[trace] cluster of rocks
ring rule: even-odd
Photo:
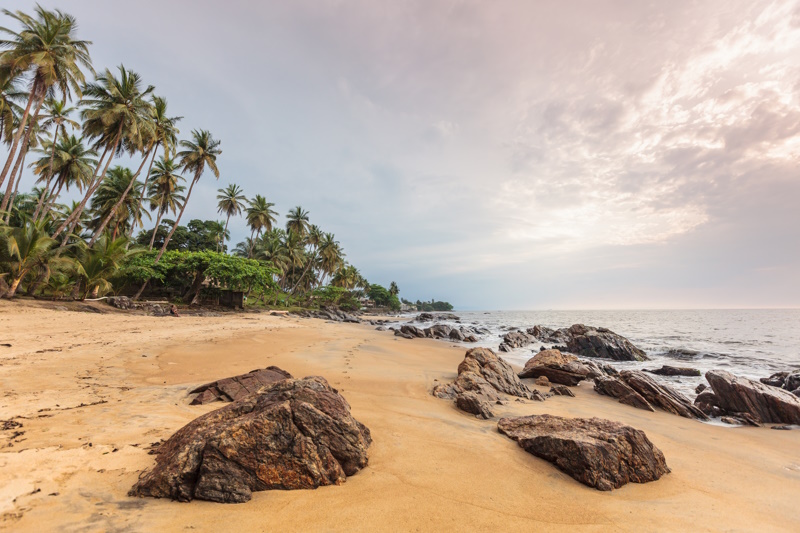
[[[309,377],[302,379],[283,379],[194,420],[181,429],[156,449],[157,459],[154,467],[142,475],[129,494],[187,501],[194,499],[233,503],[248,501],[253,491],[307,489],[342,483],[368,464],[367,450],[372,441],[370,431],[351,415],[349,403],[322,377]]]
[[[432,393],[436,397],[454,400],[457,407],[461,410],[485,419],[494,417],[490,404],[504,401],[501,393],[513,397],[542,401],[546,398],[536,390],[532,390],[519,379],[511,366],[496,355],[490,348],[473,348],[466,352],[464,360],[459,364],[457,377],[454,382],[447,384],[439,384],[434,387]]]
[[[348,313],[340,309],[333,307],[325,307],[318,310],[305,310],[294,313],[297,315],[306,318],[315,318],[327,320],[335,322],[358,323],[361,323],[361,319],[354,314]]]
[[[423,329],[413,325],[405,324],[397,328],[388,328],[393,330],[395,335],[407,339],[424,338],[441,339],[445,339],[462,342],[473,343],[479,341],[473,328],[467,327],[454,328],[445,324],[437,324]]]
[[[710,370],[705,376],[711,388],[699,388],[699,393],[695,400],[695,405],[709,416],[722,417],[723,421],[753,425],[769,423],[792,424],[800,424],[800,398],[788,390],[763,382],[759,382],[738,376],[722,370]],[[761,381],[769,381],[775,376],[771,377]]]
[[[125,310],[135,310],[142,311],[149,315],[156,316],[165,316],[170,314],[170,305],[146,302],[141,302],[135,301],[126,296],[112,296],[105,299],[107,304],[118,309]]]
[[[449,313],[432,313],[424,312],[417,315],[412,321],[421,322],[445,321],[449,321],[460,322],[461,318],[455,314]]]
[[[549,382],[569,386],[575,386],[581,381],[594,378],[603,375],[607,372],[592,361],[580,361],[576,355],[561,352],[555,349],[541,351],[527,361],[522,371],[517,375],[521,378],[546,378]],[[617,372],[611,367],[607,365],[610,372]]]
[[[575,324],[568,328],[554,329],[539,325],[535,326],[524,331],[512,331],[504,335],[499,350],[504,351],[524,347],[536,341],[556,344],[555,348],[584,357],[608,359],[622,361],[648,361],[646,354],[627,339],[606,328]]]
[[[791,392],[796,396],[800,397],[800,370],[794,370],[792,371],[778,372],[767,378],[761,378],[760,382],[771,386],[780,388]]]
[[[645,410],[654,411],[655,406],[667,412],[688,418],[704,420],[708,418],[704,412],[693,404],[691,400],[668,385],[660,383],[642,371],[622,371],[616,376],[599,376],[595,378],[595,389],[598,393],[616,398],[621,403]]]
[[[498,423],[498,431],[514,440],[526,451],[551,463],[581,483],[605,492],[620,487],[629,482],[642,483],[658,480],[662,475],[670,472],[662,452],[652,444],[643,431],[613,421],[596,418],[565,418],[546,414],[501,419]]]

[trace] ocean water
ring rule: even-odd
[[[734,374],[754,379],[766,377],[775,372],[800,368],[800,309],[762,309],[756,310],[640,310],[455,312],[461,319],[461,325],[469,325],[488,329],[492,333],[481,336],[478,345],[498,349],[503,334],[510,328],[526,329],[535,325],[560,328],[580,323],[597,327],[605,327],[627,338],[646,353],[651,360],[646,362],[609,362],[618,369],[646,369],[659,368],[662,364],[695,368],[704,373],[712,369],[724,369]],[[698,384],[706,382],[704,377],[653,377],[670,384],[691,398],[695,396],[694,390]],[[527,347],[499,354],[509,362],[521,366],[543,346],[550,347],[547,343],[536,342]]]

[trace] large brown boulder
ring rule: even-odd
[[[524,369],[517,375],[521,378],[537,378],[543,376],[547,377],[549,382],[571,386],[577,385],[580,381],[594,377],[603,373],[597,367],[584,364],[574,355],[563,353],[555,349],[541,351],[525,363]]]
[[[345,479],[367,465],[367,449],[371,442],[370,430],[351,416],[350,407],[344,398],[320,376],[301,379],[285,379],[219,409],[199,417],[178,431],[158,448],[155,466],[141,476],[130,492],[130,496],[147,496],[185,501],[201,499],[219,502],[237,503],[249,500],[253,491],[304,489],[343,483]]]
[[[618,399],[620,403],[628,405],[645,410],[654,411],[654,408],[649,404],[647,400],[620,379],[608,376],[600,376],[595,378],[595,382],[594,389],[600,394],[610,396]]]
[[[548,415],[534,415],[530,416],[500,419],[497,430],[516,441],[526,451],[550,462],[580,482],[600,490],[611,490],[622,486],[629,482],[642,483],[656,480],[670,471],[666,464],[663,453],[651,443],[643,431],[615,422],[598,418],[586,419],[571,419]]]
[[[192,400],[191,405],[205,404],[216,401],[234,401],[256,392],[263,387],[284,379],[291,379],[293,375],[275,366],[271,366],[264,369],[254,370],[248,373],[220,380],[200,386],[190,392],[190,394],[200,393]]]
[[[773,423],[800,424],[800,398],[785,390],[745,378],[736,376],[723,370],[713,370],[706,373],[706,378],[715,394],[720,408],[725,411],[732,413],[747,413],[759,423]]]
[[[643,372],[637,371],[622,371],[619,376],[626,384],[644,398],[650,404],[671,413],[688,418],[707,419],[706,415],[685,396],[668,385],[662,384]]]
[[[532,390],[519,379],[510,365],[498,357],[490,348],[474,348],[467,351],[464,360],[458,365],[458,376],[453,383],[435,385],[431,393],[439,398],[454,399],[459,408],[470,406],[466,411],[475,414],[489,413],[488,402],[493,402],[501,399],[500,393],[517,397],[542,401],[544,397],[538,391]],[[474,393],[475,397],[470,396],[459,403],[458,398],[468,392]],[[474,407],[476,401],[488,403],[480,409]]]
[[[522,331],[512,331],[503,335],[503,341],[501,344],[502,351],[509,351],[512,349],[525,347],[533,342],[535,338],[527,333]]]
[[[568,337],[566,343],[567,351],[581,356],[601,358],[624,361],[648,361],[646,354],[624,337],[604,328],[596,328],[580,324],[576,324],[567,329],[566,333]]]

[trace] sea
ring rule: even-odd
[[[645,362],[629,362],[609,361],[617,369],[654,369],[666,365],[696,368],[703,374],[710,369],[724,369],[736,375],[757,380],[780,371],[800,369],[800,309],[750,309],[746,310],[676,310],[486,311],[454,312],[460,319],[460,324],[484,328],[490,332],[481,336],[477,345],[497,349],[505,333],[516,328],[524,330],[537,324],[558,329],[578,323],[598,327],[605,327],[627,338],[646,353],[650,360]],[[659,380],[668,383],[689,397],[694,399],[696,386],[706,382],[704,377],[673,377],[653,376]],[[509,362],[521,366],[543,347],[550,348],[548,343],[535,342],[529,346],[499,355]],[[453,321],[436,321],[453,326],[460,325]],[[431,324],[420,323],[414,323],[425,328]]]

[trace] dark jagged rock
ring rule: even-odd
[[[699,394],[707,388],[707,385],[703,383],[700,383],[695,389],[695,393],[698,394]]]
[[[478,342],[478,338],[473,335],[468,335],[464,337],[463,342],[470,343],[474,343]]]
[[[192,400],[191,405],[198,405],[218,401],[234,401],[253,393],[264,387],[281,380],[293,378],[291,374],[275,366],[271,366],[264,369],[254,370],[248,373],[220,380],[200,386],[190,392],[190,394],[200,393]]]
[[[676,367],[665,365],[658,369],[645,369],[644,371],[652,374],[664,376],[676,376],[697,377],[701,376],[701,372],[697,369],[684,367]]]
[[[465,337],[463,333],[458,329],[453,328],[449,333],[449,338],[452,340],[459,341],[463,341]]]
[[[731,374],[722,370],[713,370],[706,373],[706,378],[718,399],[719,405],[722,409],[730,413],[746,413],[759,423],[777,423],[800,424],[800,398],[785,390]]]
[[[781,388],[791,392],[800,389],[800,370],[780,372],[774,374],[767,378],[761,378],[759,382],[769,385]]]
[[[369,429],[352,417],[347,401],[320,376],[301,379],[288,379],[277,382],[264,389],[196,419],[178,431],[158,448],[155,466],[143,474],[128,495],[173,499],[181,501],[196,499],[233,503],[248,501],[253,491],[307,489],[342,483],[368,464],[367,449],[371,442]]]
[[[394,330],[394,335],[403,338],[411,340],[417,338],[416,336],[411,334],[405,333],[402,331],[398,329],[399,330]]]
[[[457,321],[462,320],[457,315],[450,313],[430,313],[424,312],[416,316],[413,320],[418,322],[441,321]]]
[[[600,394],[612,397],[618,399],[620,403],[644,410],[654,411],[654,408],[650,405],[648,401],[619,378],[608,376],[597,376],[594,381],[595,382],[594,389]]]
[[[547,377],[549,382],[571,386],[577,385],[580,381],[601,375],[602,371],[595,365],[590,366],[579,361],[577,357],[571,354],[564,354],[557,350],[546,350],[538,353],[532,358],[526,362],[524,369],[519,374],[519,378],[537,378],[541,376]]]
[[[579,324],[570,327],[567,331],[569,335],[566,345],[568,351],[586,357],[593,357],[626,361],[644,361],[649,360],[643,351],[632,344],[628,339],[605,328],[595,328]]]
[[[512,331],[503,335],[503,340],[502,344],[511,349],[524,347],[534,342],[535,338],[522,331]]]
[[[549,389],[551,394],[564,396],[575,397],[575,395],[566,385],[560,385],[556,384]]]
[[[711,388],[704,388],[695,399],[694,405],[709,417],[717,417],[721,416],[725,413],[720,407],[718,398]]]
[[[487,348],[474,348],[467,351],[464,360],[458,365],[458,375],[454,383],[444,384],[438,384],[433,388],[432,393],[436,397],[456,400],[458,406],[458,397],[463,395],[467,392],[475,393],[480,401],[490,402],[501,400],[499,393],[517,397],[543,401],[544,397],[538,391],[532,390],[519,380],[510,365],[501,359],[491,350]],[[465,400],[462,405],[468,405]]]
[[[526,333],[541,341],[549,343],[559,343],[566,342],[567,336],[564,329],[558,330],[539,325],[527,329]]]
[[[615,422],[596,418],[588,419],[571,419],[548,415],[533,415],[524,417],[501,419],[498,423],[498,430],[514,440],[524,449],[535,456],[545,459],[581,483],[600,490],[611,490],[622,486],[629,482],[643,483],[656,480],[670,471],[666,464],[663,453],[651,443],[643,431]]]
[[[409,325],[402,325],[400,328],[400,332],[418,338],[425,338],[426,336],[425,332],[421,329],[415,326]]]
[[[641,395],[650,404],[671,413],[688,418],[707,419],[707,416],[686,397],[671,387],[659,383],[645,373],[638,371],[622,371],[619,376],[627,385]]]
[[[448,338],[452,329],[451,327],[443,324],[437,324],[423,330],[426,336],[430,338]]]
[[[473,414],[484,419],[489,419],[494,416],[488,401],[484,400],[474,392],[467,391],[456,396],[456,406],[462,411]]]

